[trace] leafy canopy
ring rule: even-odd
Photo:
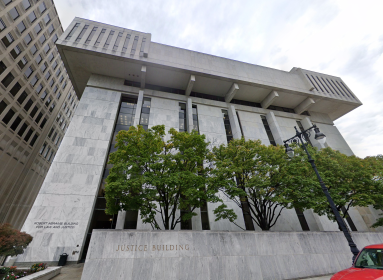
[[[13,256],[18,255],[23,253],[25,249],[32,240],[33,238],[32,236],[24,232],[20,232],[18,229],[13,229],[10,224],[6,223],[7,224],[0,224],[0,256]]]
[[[219,200],[215,195],[214,188],[205,187],[210,170],[209,164],[211,155],[204,135],[200,135],[196,132],[178,132],[173,128],[169,130],[170,137],[168,141],[163,140],[165,136],[165,125],[157,125],[145,131],[142,126],[130,127],[129,131],[120,131],[116,137],[117,152],[111,153],[109,163],[113,165],[107,178],[107,185],[105,191],[107,205],[106,214],[115,214],[120,210],[139,210],[143,222],[151,224],[152,228],[159,229],[174,229],[179,222],[191,219],[195,214],[193,210],[204,205],[205,202],[215,202]],[[181,218],[180,209],[185,213]]]

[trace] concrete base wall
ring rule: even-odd
[[[352,255],[342,232],[232,232],[210,231],[144,231],[122,230],[94,230],[81,280],[112,279],[146,279],[200,279],[258,279],[262,280],[271,279],[291,279],[330,274],[351,266]],[[383,243],[383,233],[353,233],[354,240],[360,249],[369,244]]]

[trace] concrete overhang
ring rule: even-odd
[[[310,106],[310,111],[328,114],[333,121],[361,105],[359,100],[347,100],[343,97],[331,96],[327,94],[315,91],[308,81],[302,78],[302,73],[298,73],[295,68],[289,72],[273,69],[191,51],[150,42],[150,46],[145,57],[137,55],[130,55],[120,52],[115,52],[99,47],[95,47],[66,40],[67,33],[75,22],[85,22],[104,26],[116,29],[116,27],[82,19],[76,18],[59,39],[56,44],[76,92],[80,99],[91,74],[95,74],[120,78],[139,83],[141,85],[154,85],[184,90],[191,86],[193,92],[201,93],[220,97],[229,100],[227,94],[234,91],[233,98],[239,100],[261,103],[275,90],[278,94],[278,98],[274,98],[269,105],[291,108],[296,108],[310,97],[314,101]],[[179,59],[171,59],[163,53],[168,54],[171,50]],[[201,63],[189,61],[190,56],[201,59]],[[202,65],[205,61],[210,62],[207,66]],[[179,58],[183,55],[184,59]]]

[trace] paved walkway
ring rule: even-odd
[[[80,263],[82,264],[65,265],[67,266],[62,267],[61,273],[57,276],[51,279],[56,280],[81,280],[81,277],[83,269],[84,263]],[[320,277],[310,278],[306,278],[303,280],[330,280],[331,276],[324,276]]]
[[[84,263],[80,263],[80,264],[67,265],[62,267],[61,272],[60,274],[53,278],[51,279],[56,280],[81,280],[82,270],[83,272]]]

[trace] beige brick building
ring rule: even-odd
[[[50,166],[77,106],[78,100],[70,80],[55,45],[56,41],[63,31],[54,3],[50,0],[0,0],[0,223],[10,222],[15,228],[21,228],[40,189],[41,185]]]

